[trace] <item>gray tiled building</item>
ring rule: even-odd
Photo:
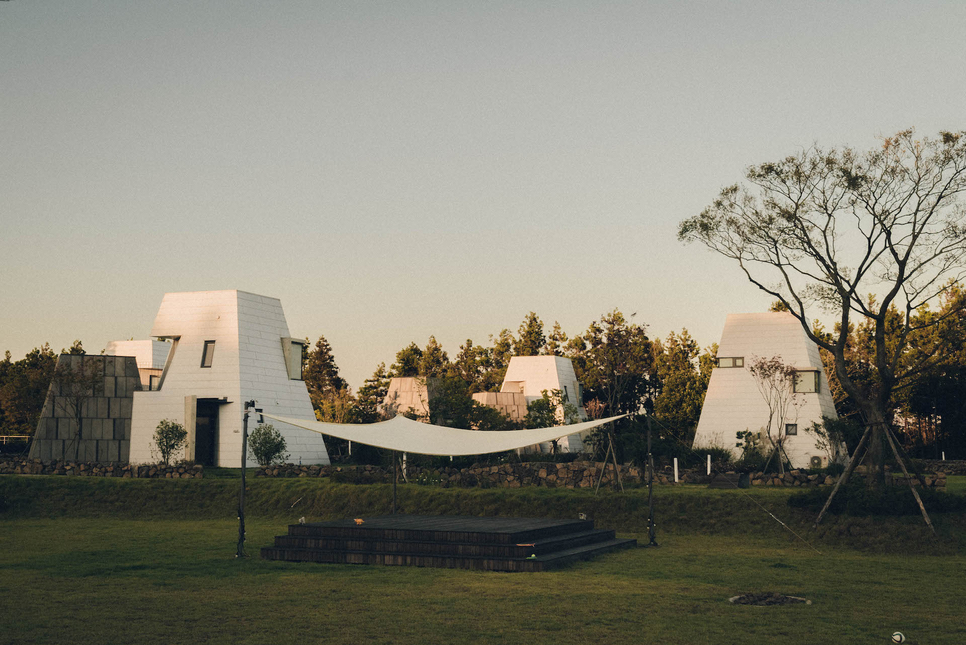
[[[51,383],[44,406],[29,453],[30,458],[46,461],[60,460],[109,463],[129,461],[133,396],[134,392],[143,389],[135,357],[61,354],[58,359],[55,376]]]

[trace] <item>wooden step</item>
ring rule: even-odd
[[[404,553],[377,553],[365,551],[333,551],[309,549],[266,547],[261,550],[261,556],[266,559],[294,562],[309,562],[335,564],[357,564],[430,567],[513,572],[531,572],[548,570],[580,560],[586,560],[610,551],[636,546],[636,539],[615,539],[530,557],[456,556]]]
[[[477,542],[464,542],[397,540],[367,536],[354,538],[332,537],[306,537],[287,535],[276,537],[274,546],[283,549],[313,549],[331,551],[357,551],[361,552],[423,554],[448,556],[526,557],[534,553],[541,554],[615,539],[614,531],[595,529],[562,535],[558,535],[528,543],[500,544]]]
[[[617,539],[612,530],[594,529],[592,521],[514,518],[393,515],[289,525],[289,534],[275,537],[275,545],[260,550],[263,558],[283,561],[437,567],[498,571],[541,571],[617,549],[636,545],[636,540]]]

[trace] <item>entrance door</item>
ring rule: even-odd
[[[195,462],[207,466],[217,466],[218,412],[219,406],[217,401],[200,399],[197,402],[195,438]]]

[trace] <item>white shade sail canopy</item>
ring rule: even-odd
[[[574,434],[582,433],[627,415],[622,415],[570,425],[535,429],[507,431],[478,431],[449,428],[415,421],[400,415],[386,421],[370,424],[338,424],[276,416],[266,413],[260,413],[265,417],[315,432],[381,448],[416,454],[460,456],[502,452],[558,439]]]

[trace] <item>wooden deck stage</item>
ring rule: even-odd
[[[542,571],[578,560],[585,560],[608,551],[635,546],[637,540],[616,538],[613,530],[594,529],[593,521],[487,517],[387,515],[343,520],[289,525],[288,534],[275,537],[275,546],[261,548],[261,557],[272,560],[327,563],[370,564],[455,568],[495,571]]]

